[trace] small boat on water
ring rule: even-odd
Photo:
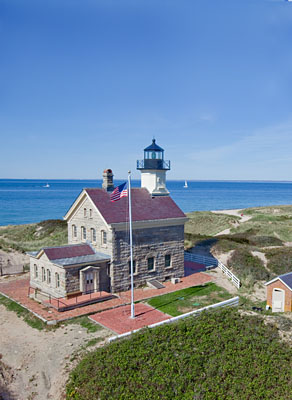
[[[47,183],[47,184],[43,186],[43,187],[47,188],[51,186]]]
[[[188,188],[188,184],[186,180],[185,179],[185,183],[183,187],[186,188]]]

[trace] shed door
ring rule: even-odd
[[[276,289],[273,289],[272,300],[272,312],[284,312],[284,307],[285,293],[283,290],[274,288]]]
[[[94,291],[94,287],[93,272],[86,272],[85,277],[85,291],[86,293]]]

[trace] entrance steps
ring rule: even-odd
[[[155,289],[161,289],[166,287],[162,284],[162,283],[155,279],[151,279],[146,282],[149,287]]]

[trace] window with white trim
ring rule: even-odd
[[[87,210],[88,209],[84,208],[84,216],[86,219],[87,215]]]
[[[89,217],[92,218],[92,209],[89,209]]]
[[[83,240],[86,240],[86,229],[83,225],[81,228],[81,236]]]
[[[42,272],[42,282],[46,281],[46,271],[44,267],[43,266],[41,270]]]
[[[136,260],[133,260],[133,273],[134,275],[137,271],[136,270]],[[131,261],[128,262],[129,270],[129,274],[131,274]]]
[[[154,270],[154,257],[149,257],[147,260],[147,267],[148,271],[150,271]]]
[[[75,238],[77,237],[77,226],[76,225],[72,225],[72,237]]]
[[[50,284],[51,282],[51,272],[48,268],[47,270],[47,283]]]
[[[55,275],[55,283],[57,289],[60,285],[60,278],[59,273],[56,272]]]
[[[34,278],[38,278],[38,267],[35,263],[34,266]]]
[[[96,242],[96,230],[93,228],[91,228],[91,240],[92,242]]]
[[[102,232],[101,230],[101,241],[102,245],[106,245],[107,243],[107,232],[103,230]]]
[[[170,254],[166,254],[165,257],[165,266],[166,268],[171,267],[171,256]]]

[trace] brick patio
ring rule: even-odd
[[[23,306],[43,319],[47,321],[60,321],[84,315],[92,314],[129,304],[131,301],[131,293],[130,291],[119,293],[117,298],[98,303],[88,305],[78,308],[62,312],[58,312],[57,310],[45,306],[28,297],[29,278],[19,278],[14,279],[11,277],[4,281],[0,281],[0,293],[7,296]],[[135,289],[134,294],[134,300],[139,301],[193,286],[201,285],[214,280],[211,276],[202,272],[199,272],[182,278],[180,283],[172,284],[170,281],[164,282],[165,288],[159,289],[151,289],[147,287],[140,289]]]
[[[120,334],[139,329],[152,324],[166,320],[172,317],[164,313],[159,311],[148,305],[141,303],[139,303],[134,305],[135,313],[135,317],[133,320],[131,317],[131,306],[129,305],[123,306],[113,309],[101,312],[90,316],[89,318],[116,333]]]

